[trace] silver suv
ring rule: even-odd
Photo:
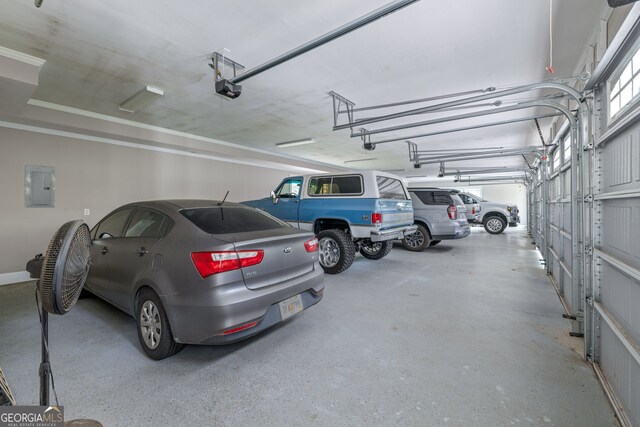
[[[499,234],[503,232],[507,226],[512,227],[517,226],[520,221],[518,206],[511,204],[505,204],[488,201],[470,193],[460,192],[456,190],[451,190],[458,194],[468,209],[467,216],[469,222],[474,223],[482,224],[487,232],[491,234]],[[475,215],[469,213],[473,205],[479,205],[480,209],[479,213]]]
[[[414,215],[414,224],[419,228],[415,233],[404,238],[402,246],[411,251],[420,251],[437,244],[442,240],[464,238],[470,234],[470,227],[466,216],[467,210],[460,198],[448,190],[436,188],[410,188],[409,192],[413,201]]]

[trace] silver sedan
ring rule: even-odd
[[[175,353],[185,344],[226,344],[252,336],[316,304],[322,299],[324,287],[324,273],[318,262],[318,241],[312,233],[299,230],[262,211],[239,204],[200,200],[168,200],[133,203],[120,207],[108,215],[92,229],[92,263],[85,287],[89,291],[136,318],[140,342],[145,353],[153,359],[163,359]]]

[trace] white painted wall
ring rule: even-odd
[[[50,239],[59,226],[70,220],[83,218],[91,227],[106,214],[120,205],[137,200],[180,198],[222,199],[226,191],[230,190],[228,201],[240,201],[268,196],[282,178],[290,175],[290,171],[224,162],[173,154],[48,135],[28,131],[0,128],[0,277],[0,282],[16,281],[25,277],[13,273],[24,271],[26,262],[34,255],[45,251]],[[56,187],[54,208],[25,208],[24,187],[25,165],[55,166]],[[92,211],[89,216],[82,215],[86,207]]]
[[[527,205],[526,196],[527,198],[526,186],[519,184],[501,184],[499,185],[488,185],[482,186],[483,198],[490,201],[505,203],[515,204],[518,206],[520,213],[520,225],[527,225]]]

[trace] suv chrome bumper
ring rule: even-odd
[[[418,228],[416,225],[409,225],[411,226],[400,227],[391,229],[371,231],[371,241],[375,242],[391,240],[399,239],[403,239],[405,236],[410,235],[416,232]]]

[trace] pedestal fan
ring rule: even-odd
[[[41,362],[39,371],[40,379],[40,406],[49,406],[49,388],[51,381],[51,370],[49,361],[48,340],[48,313],[63,315],[70,311],[77,301],[88,274],[90,262],[90,234],[88,226],[81,220],[64,223],[54,235],[43,258],[42,266],[39,280],[37,284],[37,292],[40,297],[41,306],[39,312],[42,328],[42,337]]]

